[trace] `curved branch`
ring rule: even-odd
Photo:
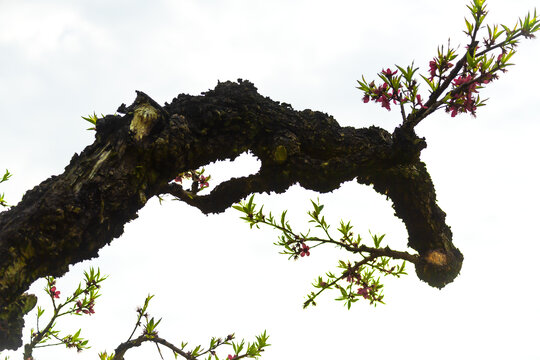
[[[149,341],[157,344],[161,344],[165,346],[183,357],[188,360],[192,360],[197,359],[188,353],[177,347],[173,344],[157,336],[149,337],[143,334],[135,339],[125,342],[119,345],[115,350],[113,360],[124,360],[125,353],[130,349],[134,347],[138,347],[142,345],[142,343]]]
[[[170,194],[182,201],[201,210],[204,214],[215,213],[220,213],[247,196],[253,193],[257,193],[267,191],[284,192],[291,184],[286,182],[280,183],[274,182],[275,178],[259,173],[245,177],[234,178],[220,184],[208,194],[201,196],[185,190],[181,185],[174,183],[169,183],[163,186],[160,190],[160,194]]]
[[[261,96],[249,81],[219,83],[214,89],[199,96],[181,95],[162,107],[141,91],[130,107],[123,105],[117,110],[125,115],[107,116],[96,123],[96,140],[79,154],[75,154],[63,173],[50,178],[26,193],[18,205],[0,214],[0,321],[10,311],[10,307],[36,279],[48,275],[59,277],[67,271],[69,265],[98,256],[98,250],[122,234],[124,225],[137,217],[137,213],[151,197],[166,192],[180,195],[183,200],[205,212],[220,212],[249,193],[267,191],[283,192],[294,183],[319,192],[327,192],[338,188],[341,183],[355,179],[362,184],[372,184],[376,191],[393,199],[397,216],[403,219],[409,232],[409,246],[418,251],[425,266],[417,267],[418,277],[439,288],[453,280],[461,266],[462,254],[451,244],[451,233],[444,221],[444,213],[436,203],[435,190],[425,166],[419,159],[420,151],[427,145],[410,128],[397,128],[393,134],[376,127],[359,129],[340,126],[330,115],[309,110],[295,111],[289,106]],[[258,174],[222,183],[209,195],[188,199],[168,184],[177,174],[198,168],[214,161],[234,158],[249,150],[261,160],[261,168]],[[17,348],[20,344],[20,329],[13,325],[23,319],[20,311],[17,318],[0,323],[8,331],[0,337],[0,348]]]

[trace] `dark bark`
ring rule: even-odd
[[[108,116],[97,121],[96,140],[79,155],[75,154],[63,174],[50,178],[26,193],[18,205],[0,215],[0,348],[16,349],[21,345],[21,318],[28,307],[20,306],[22,295],[34,280],[47,275],[60,276],[67,271],[69,265],[97,256],[98,250],[123,233],[124,224],[136,218],[138,212],[152,196],[168,193],[173,194],[205,213],[221,212],[244,197],[255,192],[283,192],[294,183],[319,192],[335,190],[342,183],[356,178],[359,183],[372,185],[376,191],[392,199],[396,215],[404,221],[409,235],[408,245],[419,253],[421,260],[415,265],[419,278],[436,287],[443,287],[458,275],[463,257],[452,244],[452,234],[445,222],[445,213],[437,206],[434,187],[424,164],[419,159],[420,152],[426,145],[424,140],[416,136],[413,129],[398,128],[392,133],[376,127],[359,129],[341,126],[329,115],[309,110],[295,111],[288,105],[275,102],[258,94],[253,84],[241,80],[237,83],[225,82],[200,96],[181,95],[162,107],[141,92],[131,106],[122,105],[118,110],[123,116]],[[188,197],[181,186],[169,183],[178,173],[196,169],[214,161],[234,158],[249,150],[261,160],[261,168],[257,174],[229,180],[216,187],[209,195]]]

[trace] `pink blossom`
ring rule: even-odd
[[[358,289],[357,293],[362,296],[365,298],[363,299],[367,299],[369,294],[369,290],[372,288],[368,287],[364,286],[364,287]]]
[[[309,248],[305,243],[301,243],[302,249],[301,247],[300,254],[301,257],[308,256],[310,255]]]
[[[472,80],[472,76],[470,75],[466,76],[468,77],[464,77],[460,76],[456,78],[455,78],[453,82],[456,87],[471,81]]]
[[[51,296],[52,294],[54,298],[59,298],[60,292],[61,291],[57,291],[55,286],[51,287],[50,290]]]
[[[85,314],[89,314],[90,315],[95,313],[94,309],[93,308],[94,304],[93,300],[90,301],[86,309],[83,306],[82,302],[80,300],[76,302],[77,308],[75,311],[76,313],[80,313],[81,311]]]
[[[430,74],[430,80],[434,80],[433,79],[436,75],[437,68],[437,64],[435,60],[435,59],[429,62]]]
[[[427,107],[422,104],[422,100],[420,95],[418,95],[420,94],[416,95],[416,99],[417,103],[420,107],[424,109],[427,108]]]
[[[381,73],[389,78],[396,74],[397,72],[397,70],[393,72],[388,68],[385,70],[383,69]]]
[[[203,175],[200,175],[199,180],[199,187],[201,190],[209,186],[208,179],[208,178]]]
[[[390,111],[390,102],[388,98],[385,94],[383,94],[375,101],[377,102],[381,102],[381,106],[384,108],[385,108]]]
[[[442,73],[454,66],[453,65],[453,64],[449,62],[446,58],[443,58],[438,61],[438,59],[437,58],[433,58],[433,60],[429,62],[430,73],[430,77],[429,80],[433,80],[433,78],[437,75],[437,71],[440,69],[441,73]]]

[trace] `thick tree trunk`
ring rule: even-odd
[[[442,287],[453,280],[460,271],[463,256],[451,243],[452,234],[445,222],[445,213],[437,206],[434,187],[425,166],[419,159],[420,151],[427,145],[410,130],[398,127],[393,134],[376,127],[361,129],[340,126],[330,115],[309,110],[294,111],[289,105],[273,101],[258,94],[253,84],[239,79],[239,83],[225,82],[200,96],[181,95],[162,107],[140,91],[134,103],[128,107],[123,105],[117,110],[125,116],[107,116],[97,122],[96,140],[79,155],[75,154],[63,174],[50,178],[26,193],[19,205],[0,214],[0,349],[15,349],[21,345],[22,316],[35,305],[35,296],[23,294],[34,280],[47,275],[60,276],[67,271],[69,265],[97,256],[98,250],[123,233],[124,224],[136,218],[138,212],[152,196],[170,192],[204,212],[221,212],[244,197],[255,192],[283,192],[294,183],[319,192],[327,192],[339,187],[341,183],[356,178],[359,183],[372,185],[376,191],[393,199],[395,214],[405,222],[409,235],[409,246],[418,251],[421,260],[415,265],[419,278],[436,287]],[[262,163],[259,173],[247,177],[232,179],[218,186],[209,195],[189,197],[179,185],[169,183],[179,173],[195,169],[214,161],[233,158],[246,151],[251,151]]]

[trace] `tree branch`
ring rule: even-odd
[[[451,243],[452,234],[445,222],[445,213],[437,206],[434,188],[425,166],[420,160],[420,151],[427,145],[409,128],[397,128],[393,134],[376,127],[359,129],[340,126],[330,115],[309,110],[295,111],[289,106],[261,96],[251,82],[239,80],[238,84],[226,81],[200,96],[181,95],[162,107],[142,92],[138,92],[134,103],[128,107],[122,104],[118,111],[126,115],[109,115],[97,121],[95,141],[80,154],[75,154],[63,173],[50,178],[26,193],[18,205],[0,214],[0,338],[0,348],[15,349],[21,345],[20,327],[22,312],[18,311],[15,319],[4,314],[13,314],[13,305],[35,280],[47,275],[59,277],[67,271],[69,265],[98,256],[98,250],[123,233],[124,224],[137,217],[137,212],[153,196],[169,192],[204,212],[220,212],[252,192],[283,192],[294,183],[319,192],[327,192],[338,188],[341,183],[355,179],[360,183],[373,185],[374,189],[392,199],[397,216],[403,220],[409,232],[409,245],[419,253],[420,259],[416,265],[418,276],[432,286],[441,287],[454,279],[461,267],[462,255]],[[262,162],[258,174],[225,182],[208,195],[189,198],[170,182],[177,174],[198,168],[214,161],[234,158],[249,150]]]
[[[183,357],[188,360],[196,358],[185,352],[181,349],[177,347],[173,344],[161,338],[156,336],[152,337],[148,337],[143,334],[135,339],[127,341],[119,345],[115,350],[113,360],[124,360],[124,356],[127,351],[132,348],[140,346],[143,343],[147,341],[153,342],[157,344],[162,344]]]

